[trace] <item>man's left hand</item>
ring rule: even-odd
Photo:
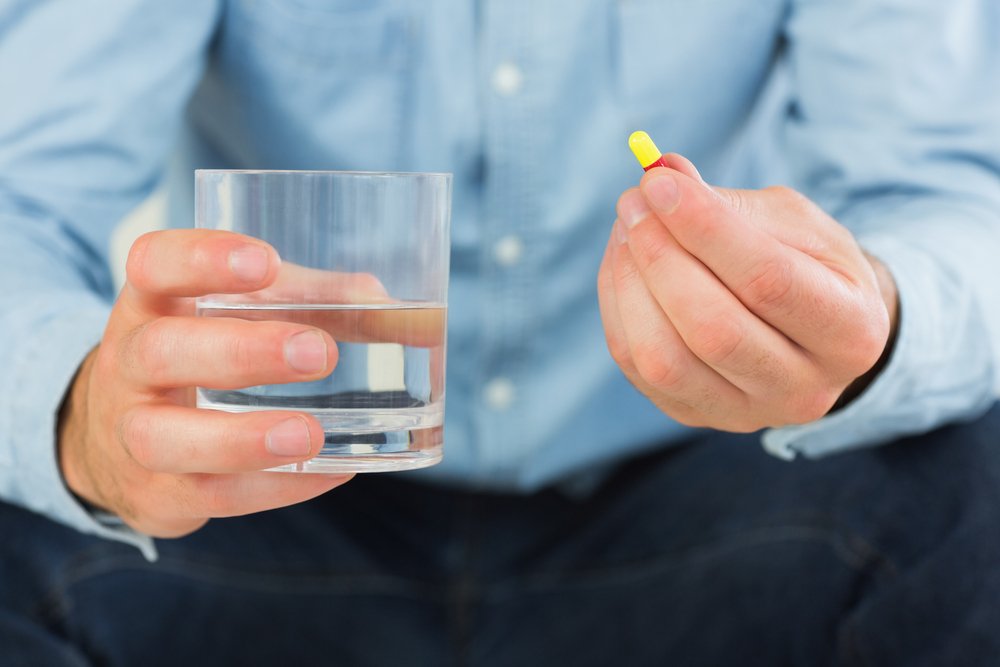
[[[639,187],[625,191],[618,201],[616,220],[601,267],[598,282],[601,311],[609,351],[629,380],[665,413],[684,424],[734,431],[748,431],[816,420],[826,414],[883,356],[896,323],[898,306],[895,287],[887,268],[862,250],[851,233],[802,195],[783,186],[756,191],[708,187],[688,160],[672,153],[666,157],[670,168],[656,168],[645,174]]]

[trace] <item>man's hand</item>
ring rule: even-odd
[[[671,169],[657,168],[644,175],[640,187],[627,190],[618,201],[616,220],[598,277],[601,310],[609,351],[630,381],[664,412],[682,423],[740,432],[811,421],[824,416],[840,398],[859,390],[858,382],[883,356],[896,321],[897,295],[888,269],[862,251],[850,233],[802,195],[783,187],[756,191],[709,188],[688,160],[673,153],[666,158]]]
[[[193,297],[206,294],[254,292],[275,283],[281,264],[276,252],[263,242],[226,231],[176,230],[146,234],[134,243],[127,262],[127,282],[116,302],[100,345],[85,360],[68,395],[59,429],[60,462],[65,480],[72,491],[90,503],[113,512],[138,531],[157,537],[180,536],[194,531],[212,517],[240,515],[301,502],[346,482],[350,475],[304,475],[258,472],[265,468],[305,460],[317,454],[325,439],[321,425],[309,415],[282,410],[234,414],[193,408],[192,386],[227,389],[266,384],[317,380],[330,374],[336,363],[338,348],[325,330],[297,323],[194,317]]]

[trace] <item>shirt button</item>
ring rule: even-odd
[[[514,385],[509,379],[500,377],[501,378],[494,378],[485,385],[484,392],[485,401],[490,408],[498,411],[507,409],[512,403],[514,399]]]
[[[501,238],[495,245],[493,250],[495,261],[501,266],[508,267],[514,265],[520,260],[523,253],[524,247],[523,243],[519,237],[512,235]]]
[[[492,77],[492,84],[495,91],[500,94],[506,96],[512,95],[518,92],[521,88],[523,84],[523,75],[521,70],[515,65],[511,63],[502,63],[494,71]]]

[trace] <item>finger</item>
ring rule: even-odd
[[[390,343],[408,346],[431,348],[443,346],[445,340],[447,311],[444,306],[411,305],[397,302],[388,308],[298,308],[291,306],[283,308],[246,306],[235,309],[225,307],[220,304],[199,304],[199,314],[205,317],[226,317],[254,321],[285,321],[298,323],[326,331],[337,342],[367,342]]]
[[[714,187],[715,192],[728,201],[740,201],[740,210],[748,216],[752,223],[784,244],[814,258],[831,263],[842,258],[845,245],[856,246],[851,232],[836,221],[805,196],[790,188],[782,186],[773,186],[759,190],[748,191]]]
[[[831,329],[845,325],[856,298],[843,276],[803,253],[782,243],[755,224],[730,201],[718,196],[691,179],[672,170],[655,169],[647,173],[641,185],[642,199],[631,194],[625,208],[629,214],[628,221],[638,224],[652,212],[682,246],[710,270],[747,308],[801,346],[812,351],[824,351],[831,343]],[[752,205],[742,203],[744,209]]]
[[[289,318],[326,330],[336,340],[346,342],[380,342],[432,348],[443,344],[446,326],[446,312],[443,304],[424,303],[403,301],[391,297],[375,275],[360,272],[350,273],[314,269],[286,262],[281,267],[274,282],[261,290],[227,297],[216,304],[201,304],[202,313],[233,316],[255,320],[267,319],[274,320]],[[324,308],[284,310],[271,307],[255,309],[251,305],[276,304],[338,305],[338,309]],[[238,313],[215,311],[214,306],[230,306],[234,304],[247,304]],[[356,309],[344,307],[352,305],[360,306]]]
[[[620,230],[620,221],[615,220],[598,273],[598,301],[607,347],[612,358],[620,368],[628,374],[635,373],[627,338],[622,324],[616,297],[612,260],[613,249],[625,239]]]
[[[638,376],[643,384],[681,408],[688,421],[695,417],[700,423],[707,417],[713,417],[712,423],[726,426],[733,430],[752,430],[756,425],[746,428],[739,422],[739,416],[745,413],[748,403],[746,394],[696,356],[689,348],[650,291],[632,256],[628,244],[620,244],[613,250],[612,261],[615,295],[622,326],[630,351],[629,355]],[[670,412],[675,418],[680,415]]]
[[[250,472],[225,475],[186,475],[178,490],[177,478],[173,476],[169,489],[163,489],[175,498],[180,494],[174,507],[191,518],[217,518],[245,515],[292,505],[312,499],[350,480],[354,474],[336,474],[261,472]]]
[[[607,344],[612,357],[628,381],[664,413],[678,421],[690,426],[703,426],[707,424],[697,412],[689,406],[673,399],[652,387],[640,376],[633,359],[617,299],[614,275],[614,257],[625,242],[625,236],[621,228],[621,221],[615,220],[598,276],[599,305]]]
[[[134,384],[149,388],[200,386],[218,389],[233,389],[258,385],[310,381],[325,377],[332,372],[337,360],[337,346],[327,333],[304,325],[279,322],[253,322],[234,318],[160,317],[137,329],[123,341],[120,352],[123,375]]]
[[[669,231],[649,213],[645,223],[635,225],[628,233],[628,246],[646,285],[689,349],[699,358],[749,395],[773,400],[792,393],[803,380],[815,377],[816,371],[811,360],[798,346],[752,313],[700,262],[682,247]],[[629,207],[642,198],[623,197],[620,203],[621,215],[636,215]],[[787,400],[799,400],[788,395]]]
[[[139,237],[131,247],[126,264],[127,283],[139,302],[155,307],[162,297],[186,297],[217,293],[236,293],[257,290],[272,282],[277,275],[280,261],[274,249],[262,241],[231,232],[208,230],[179,229],[151,232]]]
[[[642,379],[635,366],[617,300],[614,274],[613,257],[619,247],[625,240],[620,221],[616,220],[612,226],[612,230],[598,274],[598,288],[599,306],[606,342],[610,355],[628,381],[666,414],[691,426],[699,425],[688,407],[682,406],[659,393]]]
[[[304,414],[284,411],[261,411],[238,414],[176,406],[145,403],[127,412],[120,421],[117,430],[120,443],[139,465],[151,471],[173,473],[229,473],[254,471],[309,459],[318,453],[324,442],[323,428],[316,419]]]
[[[283,262],[278,271],[275,280],[263,289],[243,296],[233,296],[232,301],[244,300],[254,303],[306,303],[329,304],[370,304],[395,302],[382,283],[374,274],[363,272],[343,272],[312,268],[289,262]]]
[[[853,238],[848,230],[824,213],[817,205],[793,189],[781,186],[773,186],[759,190],[751,191],[709,186],[693,163],[685,157],[677,153],[669,153],[661,156],[665,165],[706,186],[710,192],[748,217],[752,223],[784,244],[818,259],[832,259],[838,247],[845,242],[853,244]],[[783,214],[774,215],[779,209]]]

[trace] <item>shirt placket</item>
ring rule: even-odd
[[[485,170],[481,262],[483,268],[482,333],[482,361],[478,386],[482,464],[491,474],[506,478],[516,474],[514,462],[524,459],[514,450],[526,442],[525,387],[531,361],[530,323],[533,317],[533,292],[541,288],[539,272],[533,261],[532,242],[538,236],[540,186],[536,171],[535,138],[539,108],[539,64],[532,37],[532,4],[523,0],[486,0],[482,10],[480,68]]]

